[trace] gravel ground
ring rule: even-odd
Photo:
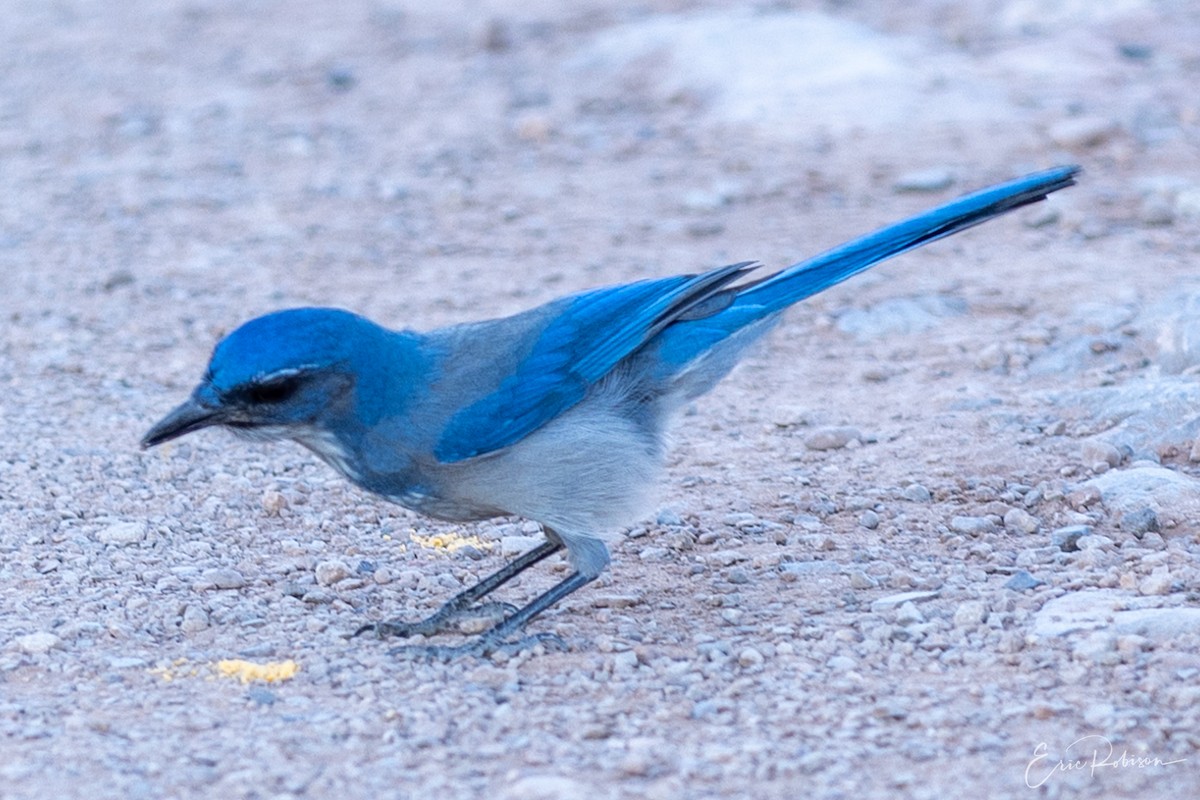
[[[1199,13],[1190,1],[1064,2],[762,3],[471,2],[6,2],[0,3],[0,314],[0,797],[164,797],[843,798],[1058,797],[1200,797],[1200,279]],[[952,196],[1036,167],[1082,163],[1082,183],[1042,205],[889,263],[794,310],[768,344],[681,420],[658,516],[630,531],[606,576],[537,620],[571,649],[437,665],[396,660],[378,640],[347,638],[365,620],[422,613],[536,539],[520,519],[460,527],[431,522],[357,492],[299,447],[248,445],[213,431],[143,454],[137,438],[198,379],[214,340],[251,315],[308,303],[347,307],[394,326],[426,327],[517,311],[571,290],[753,258],[777,267]],[[555,562],[504,590],[519,601],[563,575]]]

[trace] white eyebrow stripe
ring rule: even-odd
[[[315,369],[315,365],[303,365],[299,367],[290,367],[281,369],[270,373],[257,375],[251,382],[255,384],[263,384],[293,377],[308,371]]]

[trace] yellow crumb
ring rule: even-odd
[[[275,682],[287,680],[292,678],[299,672],[299,665],[293,660],[260,664],[239,659],[217,661],[216,668],[221,676],[239,679],[243,684],[255,681]]]
[[[449,532],[424,536],[413,533],[409,535],[411,540],[422,547],[450,554],[454,553],[466,547],[473,547],[482,551],[491,551],[496,543],[482,539],[476,535],[465,536],[455,532]]]
[[[178,658],[171,662],[170,666],[151,668],[148,671],[165,682],[169,682],[182,677],[193,677],[197,675],[199,671],[198,667],[194,665],[190,665],[188,659],[184,658]]]

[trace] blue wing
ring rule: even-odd
[[[670,324],[698,308],[713,314],[712,302],[726,306],[734,297],[721,294],[721,289],[753,268],[751,262],[743,262],[699,274],[638,282],[581,293],[570,299],[564,311],[544,328],[529,354],[496,390],[455,414],[442,434],[434,453],[441,462],[455,462],[484,454],[512,445],[583,399],[589,388]]]
[[[966,196],[843,245],[756,282],[729,286],[752,268],[749,261],[704,273],[640,282],[583,293],[568,300],[564,311],[546,325],[526,359],[492,392],[453,415],[434,452],[443,463],[464,460],[510,446],[582,400],[590,387],[639,349],[652,380],[667,382],[706,355],[714,364],[693,378],[688,397],[707,391],[730,368],[746,344],[767,328],[762,325],[783,309],[882,261],[1046,197],[1050,193],[1074,184],[1077,167],[1067,166],[1028,175]],[[736,338],[739,331],[752,334]]]

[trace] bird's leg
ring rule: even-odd
[[[513,639],[509,639],[541,612],[573,592],[593,581],[597,577],[575,572],[565,579],[534,599],[526,605],[481,634],[471,642],[458,646],[404,646],[391,649],[388,654],[439,660],[446,660],[465,655],[485,656],[497,652],[507,652],[513,654],[538,643],[548,644],[564,650],[565,646],[557,635],[550,633],[540,633]]]
[[[517,615],[526,609],[518,610],[508,603],[490,603],[472,608],[475,603],[525,570],[560,550],[564,546],[556,541],[547,541],[510,562],[489,576],[451,598],[429,617],[416,622],[408,622],[397,619],[364,625],[355,632],[355,637],[371,630],[381,638],[389,636],[409,637],[417,634],[430,635],[444,631],[456,620],[465,614],[496,608],[507,614]]]

